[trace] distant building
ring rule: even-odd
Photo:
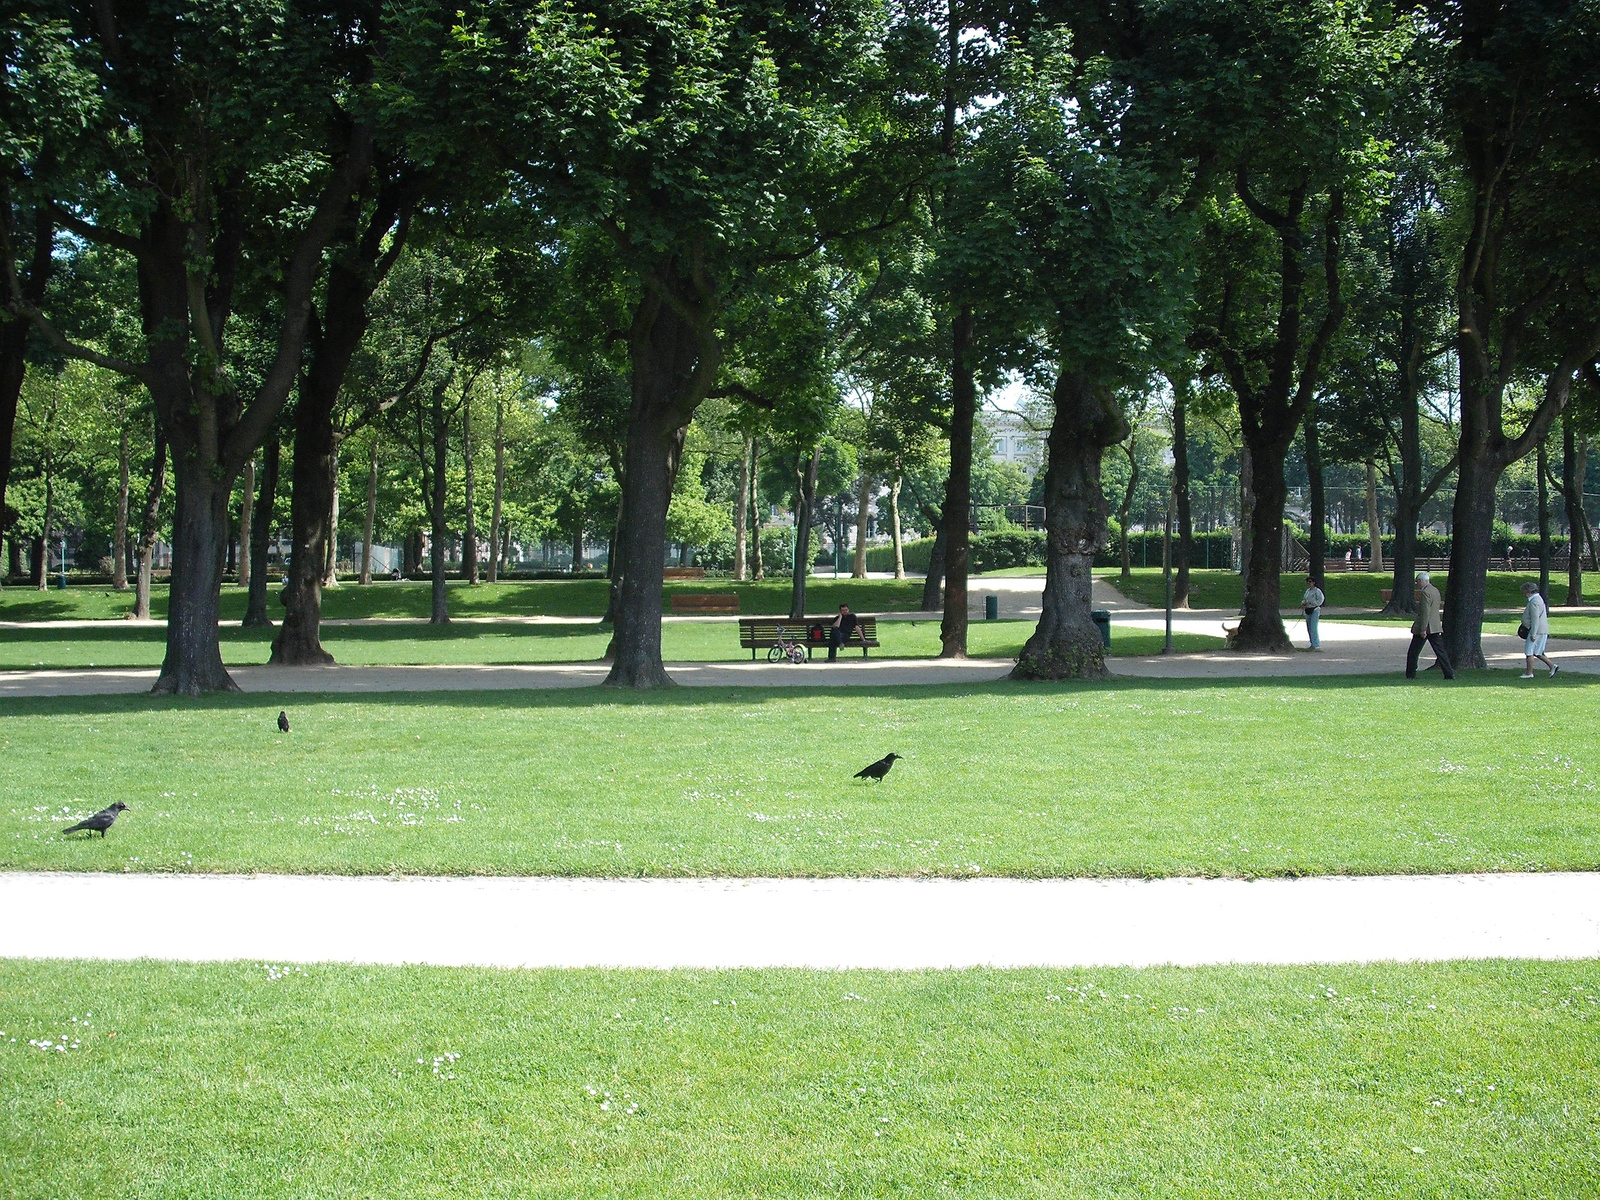
[[[1045,434],[1030,427],[1021,414],[1004,410],[984,410],[981,415],[982,422],[992,437],[994,459],[1015,464],[1032,477],[1043,467]]]

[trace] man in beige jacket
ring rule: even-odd
[[[1437,663],[1447,680],[1454,678],[1454,672],[1449,660],[1442,640],[1441,597],[1439,592],[1431,583],[1429,573],[1424,571],[1416,574],[1415,579],[1419,586],[1421,599],[1416,618],[1411,627],[1412,636],[1406,659],[1406,678],[1416,678],[1419,654],[1425,640],[1435,653]]]

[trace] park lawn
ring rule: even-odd
[[[323,646],[342,665],[399,665],[432,664],[483,665],[592,661],[602,658],[611,638],[595,624],[531,624],[520,622],[456,622],[441,628],[422,623],[322,626]],[[156,667],[164,660],[166,630],[159,626],[107,623],[104,627],[9,629],[0,634],[0,669],[121,668]],[[737,626],[731,621],[671,621],[663,623],[663,654],[668,661],[749,661],[750,651],[740,649]],[[939,623],[936,615],[928,621],[882,621],[878,627],[881,649],[871,652],[876,657],[934,657],[940,652]],[[967,646],[972,657],[1016,658],[1037,624],[1029,619],[971,623]],[[219,631],[223,658],[228,665],[264,664],[268,660],[274,631],[226,626]],[[1113,638],[1113,655],[1148,655],[1162,652],[1162,634],[1153,631],[1116,629]],[[1178,632],[1173,639],[1177,651],[1221,649],[1222,639]],[[843,651],[847,658],[859,657],[860,649]]]
[[[684,688],[640,695],[603,689],[362,695],[230,695],[190,700],[136,696],[8,698],[0,712],[0,869],[636,876],[1130,876],[1409,873],[1600,868],[1600,744],[1589,734],[1600,685],[1580,676],[1523,689],[1512,672],[1482,673],[1452,682],[1366,677],[1249,681],[1126,680],[1096,685],[995,684],[828,689]],[[118,799],[132,806],[106,838],[60,837],[60,828]],[[907,757],[881,785],[853,779],[852,772],[892,750]],[[277,732],[278,709],[290,711],[293,734]]]
[[[1593,962],[1170,969],[878,972],[752,971],[510,971],[263,964],[96,963],[0,961],[0,1191],[14,1200],[347,1196],[459,1197],[1000,1196],[1471,1198],[1588,1196],[1600,1174],[1599,970]]]
[[[472,585],[453,579],[449,586],[449,609],[451,616],[480,617],[540,615],[601,618],[607,608],[608,580],[586,579],[522,581]],[[0,591],[0,620],[120,619],[133,610],[132,592],[118,593],[103,585],[45,591],[15,587]],[[383,618],[428,618],[431,613],[431,583],[383,581],[363,587],[348,582],[323,592],[324,619]],[[842,602],[862,612],[915,611],[921,604],[922,580],[865,579],[858,580],[812,577],[806,586],[809,613],[834,612]],[[723,579],[670,582],[666,584],[662,611],[669,612],[671,594],[738,594],[743,615],[778,615],[788,613],[792,585],[786,580],[738,583]],[[226,621],[239,622],[245,612],[246,592],[230,584],[221,591],[221,616]],[[153,587],[150,613],[159,620],[167,616],[167,586]],[[284,614],[276,584],[269,590],[268,613],[275,622]]]
[[[1392,573],[1342,572],[1326,574],[1323,585],[1327,606],[1381,609],[1384,603],[1381,592],[1392,587]],[[1192,570],[1191,575],[1190,606],[1197,609],[1238,609],[1241,603],[1240,576],[1230,571]],[[1133,570],[1130,580],[1122,580],[1117,572],[1095,573],[1132,600],[1154,606],[1165,605],[1164,575],[1159,568]],[[1524,581],[1537,582],[1537,573],[1492,572],[1487,576],[1487,608],[1520,608],[1524,601],[1519,588]],[[1296,609],[1306,586],[1304,574],[1285,574],[1280,578],[1283,607]],[[1435,571],[1430,578],[1443,593],[1447,586],[1447,574]]]

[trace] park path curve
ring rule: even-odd
[[[431,878],[0,873],[0,958],[149,959],[191,961],[328,962],[502,967],[867,968],[1054,967],[1434,961],[1483,958],[1600,958],[1600,873],[1566,873],[1234,879],[695,879]]]

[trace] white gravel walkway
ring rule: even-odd
[[[1571,873],[1237,880],[908,880],[904,879],[604,880],[589,879],[176,876],[0,873],[0,957],[327,962],[515,967],[704,967],[916,968],[1425,961],[1495,957],[1550,959],[1600,957],[1600,874]]]

